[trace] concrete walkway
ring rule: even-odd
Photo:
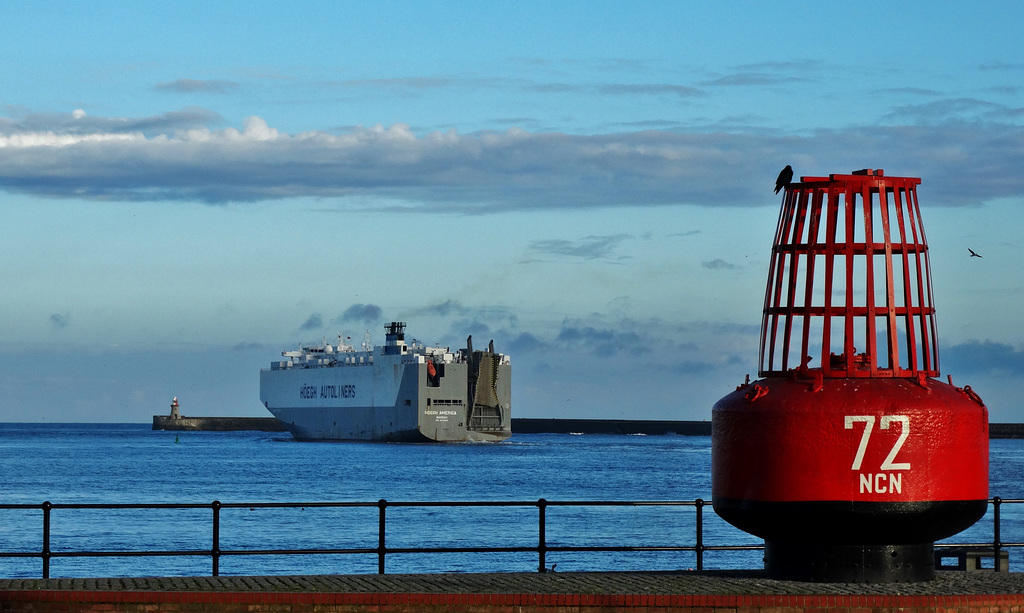
[[[907,584],[828,584],[770,580],[758,571],[681,571],[677,572],[531,573],[353,575],[64,579],[0,579],[0,610],[27,613],[80,612],[97,613],[135,613],[140,611],[238,613],[734,613],[862,613],[867,610],[876,613],[1004,613],[1024,611],[1024,573],[941,571],[933,581]]]
[[[39,579],[0,579],[0,592],[45,590],[58,591],[231,592],[297,593],[302,592],[356,593],[487,594],[590,594],[813,595],[963,595],[1024,594],[1024,573],[939,571],[933,581],[914,583],[845,584],[841,583],[810,583],[769,579],[760,571],[681,571],[677,572],[509,573],[469,573],[276,576],[182,577]]]

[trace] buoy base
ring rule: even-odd
[[[900,583],[930,581],[935,577],[933,553],[933,544],[867,545],[788,543],[766,541],[765,554],[765,567],[769,576],[774,579],[815,582],[860,583]]]

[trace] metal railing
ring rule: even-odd
[[[377,573],[384,574],[387,555],[404,554],[476,553],[535,553],[537,557],[537,572],[547,572],[547,554],[554,552],[694,552],[696,559],[696,570],[704,570],[704,553],[711,551],[737,551],[764,550],[764,545],[705,545],[703,508],[711,503],[699,498],[692,501],[549,501],[542,498],[535,501],[390,502],[384,499],[374,502],[223,503],[216,500],[210,503],[143,503],[139,504],[81,503],[0,504],[0,510],[42,510],[42,547],[40,551],[0,551],[0,558],[40,558],[42,563],[42,578],[49,579],[51,559],[77,557],[119,557],[198,556],[211,558],[211,576],[219,576],[220,559],[225,556],[357,554],[377,556]],[[57,509],[82,509],[105,510],[128,509],[211,509],[211,548],[182,550],[66,550],[54,551],[51,547],[51,512]],[[222,509],[295,508],[356,508],[377,508],[377,547],[290,549],[221,549],[220,521]],[[532,546],[391,547],[386,544],[387,509],[399,507],[535,507],[537,512],[537,545]],[[693,507],[695,511],[694,544],[659,546],[559,545],[547,544],[547,510],[552,507],[637,507],[641,506],[668,506]],[[987,501],[993,505],[993,536],[991,541],[978,543],[938,543],[936,549],[959,547],[993,551],[995,555],[995,570],[999,572],[999,552],[1004,548],[1024,548],[1024,542],[1005,542],[1001,540],[1001,506],[1007,504],[1024,503],[1024,499],[1003,499],[996,497]]]

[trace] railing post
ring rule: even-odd
[[[547,502],[543,497],[537,501],[539,522],[538,541],[538,572],[543,573],[547,571],[546,564],[546,510]]]
[[[696,560],[696,568],[699,572],[703,570],[703,556],[704,550],[702,534],[702,518],[703,514],[702,509],[705,503],[703,499],[697,498],[695,501],[696,519],[696,542],[695,546]]]
[[[211,503],[212,511],[212,544],[211,548],[212,566],[212,576],[219,576],[219,559],[220,555],[219,542],[219,512],[222,504],[216,500]]]
[[[378,574],[385,574],[385,566],[386,546],[385,542],[386,512],[387,502],[385,498],[378,501],[379,512],[378,521]]]
[[[1000,508],[1002,500],[998,496],[993,498],[993,519],[994,525],[993,538],[994,560],[994,568],[995,572],[1001,572],[1000,557],[1000,550],[1001,546],[1000,537]]]
[[[44,501],[41,506],[43,513],[43,521],[42,550],[41,554],[42,564],[42,579],[49,579],[49,564],[51,555],[50,546],[50,515],[52,504],[48,501]]]

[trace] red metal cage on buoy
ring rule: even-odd
[[[763,312],[758,381],[743,384],[713,407],[712,494],[715,512],[734,525],[766,540],[765,565],[772,577],[816,581],[918,581],[933,578],[933,543],[969,527],[985,513],[988,496],[988,419],[986,406],[974,391],[939,381],[938,348],[928,251],[917,195],[918,178],[886,177],[882,170],[861,170],[848,175],[804,178],[787,186],[773,246]]]

